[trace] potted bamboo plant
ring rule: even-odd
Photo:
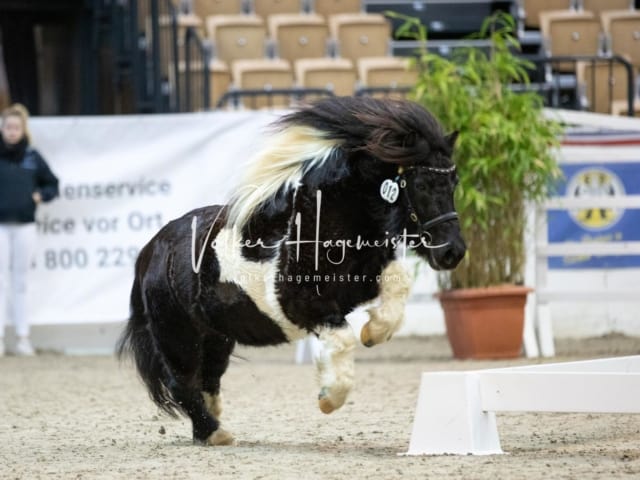
[[[423,51],[415,60],[420,73],[412,99],[425,106],[438,118],[447,130],[460,132],[454,154],[460,180],[455,199],[468,254],[454,271],[441,273],[439,279],[441,291],[438,295],[445,314],[447,333],[456,358],[502,358],[519,356],[521,351],[526,297],[530,289],[524,286],[526,204],[543,200],[560,173],[555,157],[562,133],[560,125],[542,115],[543,101],[533,90],[516,92],[511,85],[527,86],[529,81],[527,71],[533,65],[514,54],[520,47],[514,34],[516,25],[512,17],[500,12],[485,21],[479,36],[491,40],[490,51],[468,48],[457,52],[449,59]],[[425,40],[425,30],[416,20],[405,18],[402,35],[410,34]]]

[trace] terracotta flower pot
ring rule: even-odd
[[[444,312],[448,337],[455,357],[459,359],[489,359],[512,358],[520,356],[522,346],[524,322],[524,311],[527,295],[532,289],[520,286],[506,285],[496,287],[454,290],[442,292],[437,294]]]

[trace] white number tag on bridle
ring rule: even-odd
[[[385,179],[381,185],[380,190],[380,194],[382,198],[386,201],[391,204],[395,203],[398,198],[399,194],[399,187],[398,183],[390,179]]]

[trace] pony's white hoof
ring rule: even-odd
[[[229,446],[235,444],[235,440],[232,434],[220,428],[209,436],[206,442],[207,445],[216,446]]]
[[[329,414],[338,409],[343,405],[346,399],[346,391],[336,395],[335,388],[333,393],[329,387],[322,387],[318,397],[318,405],[321,411],[326,414]]]
[[[332,403],[329,398],[325,397],[324,398],[320,398],[318,402],[318,405],[323,414],[328,414],[332,413],[336,409]]]

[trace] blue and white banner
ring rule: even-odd
[[[582,198],[621,197],[628,195],[640,195],[640,135],[625,132],[621,141],[621,132],[611,131],[588,133],[582,132],[569,135],[564,143],[562,167],[564,179],[558,187],[557,196],[576,199]],[[568,242],[607,242],[640,241],[640,210],[629,208],[582,208],[567,210],[556,210],[548,212],[548,239],[549,243]],[[633,267],[640,267],[640,256],[630,256],[579,256],[553,257],[549,259],[549,267],[559,269],[626,268]],[[624,151],[623,162],[618,151]]]

